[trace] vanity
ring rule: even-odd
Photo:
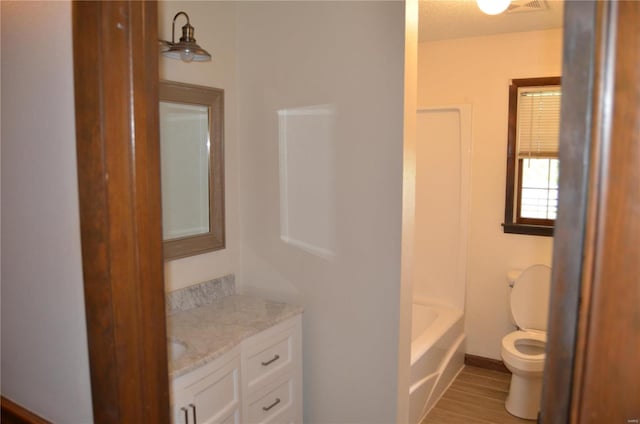
[[[170,381],[171,415],[173,424],[242,423],[302,423],[301,308],[256,297],[235,294],[235,276],[227,276],[167,293],[167,343]],[[224,90],[215,88],[161,80],[159,87],[159,97],[163,216],[163,248],[165,261],[225,249],[224,204],[224,156],[223,152]]]
[[[212,300],[196,301],[188,300],[188,307],[168,312],[167,323],[172,422],[178,424],[233,423],[302,423],[302,383],[301,320],[302,308],[295,306],[251,296],[230,294]]]

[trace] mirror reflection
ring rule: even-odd
[[[160,101],[161,175],[163,183],[162,190],[163,220],[163,239],[167,240],[209,232],[209,187],[208,183],[209,163],[208,159],[209,151],[208,108],[204,106]],[[189,207],[175,207],[171,205],[183,205]]]
[[[159,88],[160,98],[159,108],[160,125],[163,232],[165,259],[179,258],[224,248],[223,141],[223,90],[180,83],[162,81]]]

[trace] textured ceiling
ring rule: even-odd
[[[419,42],[514,32],[542,30],[562,27],[563,8],[564,4],[562,0],[512,0],[511,12],[504,12],[498,15],[490,16],[480,11],[475,0],[419,0]]]

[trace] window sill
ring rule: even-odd
[[[546,226],[530,225],[524,224],[506,223],[502,224],[504,232],[505,233],[542,236],[553,237],[554,229],[553,227]]]

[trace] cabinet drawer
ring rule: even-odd
[[[251,345],[247,348],[246,371],[246,379],[248,388],[251,389],[267,384],[280,375],[288,370],[291,366],[293,354],[293,333],[291,329],[279,333],[274,336]]]
[[[288,375],[276,383],[257,395],[248,405],[248,423],[277,423],[292,422],[292,403],[294,399],[294,383],[292,378]]]

